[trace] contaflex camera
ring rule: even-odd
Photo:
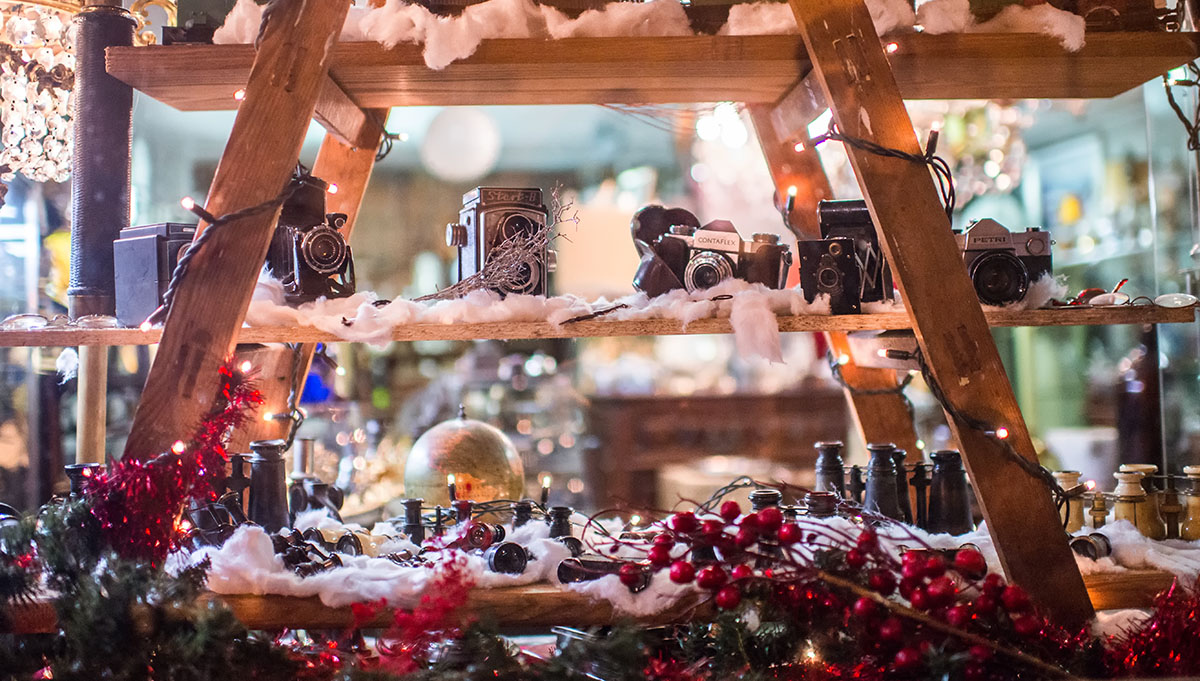
[[[138,326],[161,304],[162,298],[177,263],[195,236],[197,225],[180,223],[160,223],[121,229],[119,238],[113,242],[116,314],[119,321],[126,326]]]
[[[330,185],[313,176],[302,166],[298,166],[291,180],[292,193],[282,207],[279,220],[267,254],[267,265],[272,274],[282,282],[288,303],[310,302],[321,297],[332,298],[346,297],[355,293],[355,277],[351,248],[338,230],[345,226],[347,215],[339,213],[325,214],[325,198]]]
[[[756,232],[749,241],[743,240],[732,223],[725,220],[714,220],[701,227],[694,215],[683,209],[667,209],[660,206],[647,206],[635,215],[631,224],[634,240],[642,259],[634,280],[634,287],[653,297],[678,287],[693,291],[710,288],[727,279],[735,278],[777,289],[783,288],[792,259],[789,247],[781,243],[778,234]]]
[[[989,218],[972,222],[965,232],[957,232],[956,236],[970,278],[981,302],[990,305],[1006,305],[1024,300],[1033,282],[1052,273],[1051,239],[1048,233],[1038,228],[1031,228],[1019,233],[1013,233],[995,220]]]
[[[893,283],[890,269],[884,256],[867,206],[863,200],[826,200],[818,203],[818,218],[823,239],[798,241],[800,281],[806,300],[811,303],[820,294],[829,295],[832,314],[853,314],[861,311],[861,303],[889,300],[893,294]]]
[[[457,277],[459,281],[482,271],[496,249],[507,240],[531,239],[546,227],[549,218],[540,188],[513,188],[477,187],[464,195],[459,221],[447,226],[447,244],[458,249]],[[547,247],[528,255],[519,265],[520,271],[514,284],[498,292],[504,294],[546,295],[548,287],[548,273],[554,270],[556,263],[556,253]]]

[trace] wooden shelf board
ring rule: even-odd
[[[609,603],[592,600],[586,596],[547,583],[528,586],[477,590],[471,594],[468,607],[481,621],[493,623],[507,631],[545,629],[558,625],[584,627],[611,624],[622,619]],[[354,618],[350,607],[328,607],[315,597],[306,598],[270,595],[213,595],[207,597],[226,603],[241,622],[251,629],[274,630],[286,628],[347,629],[353,626]],[[1170,586],[1174,576],[1160,571],[1140,570],[1118,573],[1085,575],[1084,580],[1096,609],[1149,607],[1155,595]],[[50,604],[43,601],[14,607],[8,627],[11,633],[50,633],[56,629],[56,615]],[[711,616],[711,607],[698,595],[652,617],[637,619],[644,624],[663,624]],[[365,625],[372,627],[387,627],[392,621],[392,610],[383,610]]]
[[[390,340],[405,342],[423,340],[530,339],[709,334],[731,333],[731,327],[727,317],[696,320],[685,328],[677,320],[589,321],[557,326],[544,322],[495,322],[460,324],[411,324],[394,329]],[[1194,308],[1173,309],[1148,306],[1116,308],[1076,308],[1022,311],[992,311],[986,313],[989,323],[995,327],[1105,325],[1163,323],[1189,323],[1195,320]],[[0,331],[0,347],[107,345],[145,345],[158,343],[162,329],[109,329],[47,328],[27,331]],[[778,317],[780,331],[787,332],[890,330],[912,328],[905,312],[837,316],[807,315]],[[326,342],[345,342],[335,335],[310,327],[243,327],[237,336],[239,343]]]
[[[606,104],[657,104],[724,101],[771,103],[779,100],[810,68],[800,36],[724,36],[593,38],[547,40],[485,40],[474,55],[435,72],[424,65],[420,45],[403,44],[387,49],[372,41],[336,45],[330,75],[359,106],[367,108],[420,105]],[[1085,47],[1077,53],[1066,52],[1054,38],[1038,34],[909,34],[887,38],[899,46],[890,59],[902,94],[909,99],[1038,98],[1114,97],[1200,55],[1198,33],[1139,33],[1089,33]],[[245,86],[255,51],[251,45],[162,45],[108,48],[107,65],[109,73],[149,95],[181,110],[221,110],[237,108],[233,93]]]

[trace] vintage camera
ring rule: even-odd
[[[820,294],[829,295],[832,314],[853,314],[861,312],[861,303],[892,299],[893,284],[890,268],[884,258],[868,208],[863,200],[819,201],[817,214],[823,239],[798,241],[800,281],[806,300],[811,303]]]
[[[660,206],[647,206],[634,216],[630,227],[642,260],[634,279],[634,287],[653,297],[678,287],[693,291],[710,288],[727,279],[736,278],[778,289],[783,288],[792,259],[790,248],[781,242],[778,235],[769,233],[755,233],[750,241],[744,241],[732,223],[725,220],[714,220],[701,227],[693,214],[681,209],[665,209]]]
[[[990,305],[1004,305],[1024,300],[1032,283],[1052,272],[1051,241],[1049,234],[1038,228],[1030,228],[1021,233],[1013,233],[991,218],[972,222],[965,232],[957,232],[956,236],[970,278],[981,302]]]
[[[547,226],[549,216],[543,201],[541,188],[511,188],[477,187],[464,195],[459,221],[448,225],[446,234],[447,244],[458,249],[457,279],[460,281],[482,271],[498,246],[511,239],[530,239]],[[502,295],[509,294],[546,295],[548,288],[548,275],[556,267],[556,252],[547,248],[531,254],[521,264],[516,283],[504,290],[498,290]]]
[[[860,312],[862,272],[857,263],[854,239],[844,237],[799,241],[797,245],[801,288],[810,304],[818,294],[829,295],[832,314],[856,314]]]
[[[121,230],[119,238],[113,242],[115,281],[116,316],[123,325],[132,327],[141,324],[159,305],[178,261],[195,236],[197,224],[159,223],[150,225],[129,227]]]
[[[347,215],[339,213],[325,214],[325,198],[329,184],[309,174],[303,166],[298,166],[291,180],[292,193],[282,207],[278,223],[267,254],[267,265],[272,274],[282,282],[286,300],[292,304],[308,302],[321,298],[337,298],[351,296],[355,291],[355,274],[350,246],[338,230],[345,226]]]

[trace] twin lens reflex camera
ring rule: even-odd
[[[464,195],[459,221],[448,225],[446,234],[447,244],[458,249],[457,280],[461,281],[482,271],[496,250],[507,241],[533,239],[546,228],[549,216],[543,201],[542,189],[536,188],[515,188],[477,187]],[[543,245],[525,254],[518,266],[519,270],[515,283],[497,291],[502,295],[510,294],[547,295],[548,275],[556,267],[556,252]]]

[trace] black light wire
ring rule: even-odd
[[[1020,467],[1024,472],[1047,487],[1053,496],[1056,507],[1063,517],[1064,528],[1068,517],[1061,512],[1070,498],[1079,494],[1065,490],[1061,487],[1047,468],[1021,455],[1007,438],[999,435],[996,427],[984,420],[962,411],[948,399],[924,358],[919,348],[913,355],[919,366],[923,378],[933,396],[952,419],[985,436],[999,446],[1006,459]]]
[[[185,252],[179,257],[165,291],[162,296],[162,303],[147,318],[143,324],[151,325],[164,321],[172,305],[180,284],[186,276],[193,259],[218,230],[226,225],[264,212],[273,211],[283,205],[301,184],[290,181],[280,193],[271,199],[249,207],[216,217],[198,204],[193,203],[189,210],[209,224],[186,248]]]
[[[1192,76],[1187,79],[1172,79],[1168,74],[1164,74],[1162,78],[1168,103],[1184,127],[1187,134],[1187,148],[1192,151],[1200,151],[1200,96],[1197,96],[1191,117],[1186,113],[1176,99],[1173,89],[1174,86],[1196,87],[1200,86],[1200,68],[1194,60],[1183,66]]]
[[[935,154],[939,134],[937,130],[931,130],[928,137],[924,154],[915,154],[884,146],[869,140],[843,133],[832,119],[826,132],[811,139],[810,143],[815,146],[829,140],[837,141],[878,156],[900,159],[929,166],[935,177],[947,217],[952,219],[956,204],[956,193],[952,173],[948,162]]]

